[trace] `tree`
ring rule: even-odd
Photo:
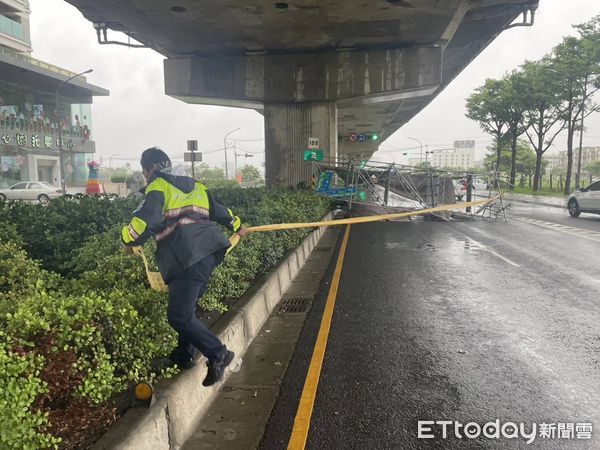
[[[207,163],[201,163],[195,166],[195,175],[197,179],[203,182],[220,181],[225,180],[225,174],[224,169],[209,166]]]
[[[567,131],[567,170],[565,184],[565,196],[571,193],[571,179],[573,164],[573,144],[575,132],[581,128],[580,121],[598,109],[591,102],[591,98],[600,88],[600,63],[597,59],[597,42],[590,36],[586,38],[566,37],[563,42],[554,48],[552,56],[552,69],[558,74],[562,81],[561,86],[562,105],[561,110]],[[591,33],[591,31],[584,31],[584,33]]]
[[[509,185],[511,189],[515,186],[516,176],[517,152],[517,140],[525,131],[524,123],[523,119],[526,108],[522,100],[523,82],[522,80],[523,76],[520,72],[515,71],[504,77],[504,87],[500,93],[500,104],[506,109],[506,118],[507,128],[506,137],[510,143],[511,153],[511,159]]]
[[[262,181],[262,176],[259,170],[255,166],[247,164],[238,170],[238,172],[241,176],[243,181]]]
[[[600,177],[600,160],[598,160],[590,163],[586,166],[586,170],[594,177]]]
[[[495,138],[496,146],[496,162],[499,167],[500,163],[502,144],[506,135],[508,118],[506,108],[503,102],[503,98],[502,94],[505,89],[505,81],[501,80],[487,79],[484,85],[476,89],[474,93],[467,98],[466,108],[467,108],[466,116],[472,120],[476,121],[485,132],[491,135]]]
[[[536,163],[536,154],[527,141],[523,139],[518,139],[516,149],[515,174],[521,174],[531,179],[535,173]],[[501,149],[501,156],[500,160],[499,171],[509,173],[512,167],[512,148],[505,142]],[[496,151],[497,145],[495,144],[489,148],[489,153],[485,156],[484,164],[488,167],[493,168],[496,163]],[[547,164],[544,160],[542,167]]]
[[[195,178],[210,188],[233,187],[240,187],[235,180],[226,180],[224,169],[209,166],[207,163],[202,163],[195,166]]]
[[[584,119],[592,113],[599,110],[598,105],[593,104],[591,100],[594,95],[600,88],[600,14],[586,23],[575,26],[580,35],[582,53],[585,60],[584,69],[584,74],[581,117],[580,130],[580,137],[576,178],[576,188],[581,187],[580,182],[584,124]]]
[[[108,167],[102,167],[100,170],[100,176],[103,182],[107,182],[122,183],[131,176],[132,172],[129,168],[123,167],[112,168]]]
[[[556,74],[551,68],[547,58],[537,62],[527,61],[522,67],[521,90],[522,100],[525,107],[523,118],[525,132],[534,149],[536,156],[533,184],[533,191],[539,190],[541,182],[543,155],[550,147],[558,134],[564,129],[565,123],[561,119],[561,99],[559,95],[558,79]]]

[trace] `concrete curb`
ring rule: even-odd
[[[566,200],[562,200],[565,204],[565,205],[562,205],[540,201],[536,201],[525,199],[511,197],[505,196],[505,200],[509,202],[519,203],[532,204],[542,206],[552,207],[555,208],[564,209],[566,208],[566,204]]]
[[[223,383],[230,373],[226,371],[224,381],[210,388],[202,387],[201,380],[205,377],[206,364],[203,356],[193,369],[183,372],[173,380],[163,380],[156,385],[156,401],[149,409],[131,408],[110,428],[92,448],[96,450],[100,449],[121,450],[178,450],[193,433],[196,423],[206,412],[218,394]],[[237,305],[225,314],[212,329],[228,348],[234,351],[237,356],[242,356],[302,267],[325,231],[325,227],[321,227],[308,235],[299,247],[294,251],[273,270],[263,275],[240,300]],[[323,220],[332,220],[334,212],[330,212]]]
[[[541,201],[537,200],[533,200],[525,198],[514,197],[510,194],[505,193],[503,197],[505,202],[512,202],[517,203],[532,204],[541,206],[545,206],[563,209],[565,209],[567,200],[565,197],[560,200],[564,203],[559,205],[559,204],[547,202],[543,201],[543,196],[539,197]],[[487,196],[476,195],[475,197],[485,198]],[[558,196],[554,198],[559,198]]]

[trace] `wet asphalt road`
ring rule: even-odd
[[[515,220],[508,222],[433,222],[417,220],[405,223],[381,223],[356,225],[352,228],[307,443],[309,449],[516,448],[600,448],[600,241]],[[448,420],[483,424],[494,421],[524,423],[529,431],[532,423],[593,423],[592,440],[543,439],[538,436],[531,446],[522,439],[475,439],[441,438],[441,427],[434,428],[435,440],[417,440],[417,420]],[[313,306],[262,443],[262,449],[286,448],[327,292],[324,288]],[[514,204],[510,215],[600,232],[600,215],[571,219],[563,210]]]

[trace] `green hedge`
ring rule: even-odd
[[[109,399],[138,380],[171,375],[175,370],[153,373],[152,360],[169,354],[176,342],[176,337],[166,321],[166,295],[150,290],[140,259],[122,254],[119,243],[120,228],[140,202],[140,198],[92,197],[78,196],[54,201],[47,206],[19,203],[0,203],[0,327],[0,380],[3,386],[0,396],[0,448],[79,448],[94,433],[99,433],[114,419],[115,413]],[[288,252],[297,246],[309,230],[298,230],[289,232],[249,234],[216,270],[200,305],[203,310],[223,311],[246,291],[260,273],[272,267]],[[323,216],[329,208],[328,202],[304,191],[224,188],[214,190],[213,194],[234,210],[246,224],[256,225],[269,223],[314,221]],[[150,242],[145,251],[153,262],[154,243]]]

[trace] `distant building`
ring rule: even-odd
[[[582,170],[590,163],[597,160],[600,160],[600,147],[582,147]],[[558,153],[558,167],[566,169],[568,164],[567,151],[565,150]],[[576,170],[579,152],[578,147],[573,150],[573,166]]]
[[[475,166],[475,140],[463,140],[461,141],[455,141],[453,149],[434,150],[427,154],[427,160],[431,163],[432,167],[440,168],[445,167],[460,169],[467,169]]]
[[[61,185],[58,131],[60,126],[62,130],[62,143],[65,168],[65,183],[69,186],[85,186],[88,172],[86,162],[94,158],[95,144],[91,134],[93,130],[90,106],[94,95],[109,95],[107,90],[88,84],[83,76],[71,81],[60,90],[60,115],[56,97],[57,90],[62,83],[77,74],[30,57],[31,47],[29,20],[30,16],[28,0],[0,0],[0,188],[5,188],[19,181],[46,181],[57,186]]]
[[[560,158],[559,154],[545,154],[543,157],[543,161],[547,161],[546,172],[550,172],[555,169],[561,168],[560,162]]]

